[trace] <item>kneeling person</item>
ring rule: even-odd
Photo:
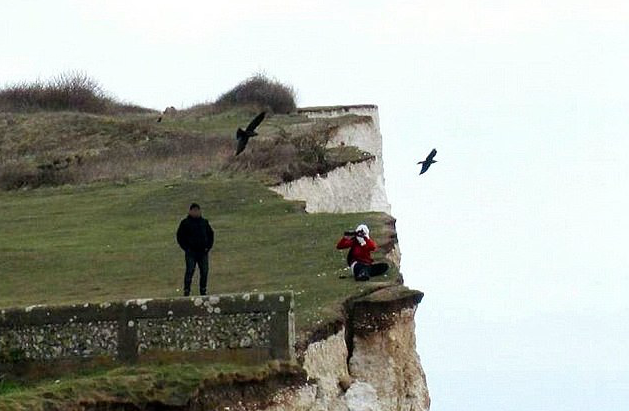
[[[355,232],[346,232],[336,245],[336,249],[344,249],[349,248],[347,262],[351,269],[355,279],[358,281],[367,281],[372,277],[384,274],[388,269],[388,264],[384,263],[378,263],[374,264],[371,253],[377,249],[377,245],[369,236],[369,229],[365,224],[361,224],[356,228]]]

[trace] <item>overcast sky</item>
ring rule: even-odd
[[[418,346],[427,375],[434,411],[485,410],[629,410],[629,252],[629,192],[629,1],[546,0],[316,1],[10,1],[0,1],[0,83],[47,77],[66,70],[81,69],[99,80],[106,89],[121,99],[160,109],[172,105],[180,107],[212,99],[252,73],[263,71],[298,88],[300,105],[374,103],[380,107],[387,189],[398,224],[406,282],[426,293],[417,315]],[[433,148],[438,148],[437,164],[419,178],[416,163]]]

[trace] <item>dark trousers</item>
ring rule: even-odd
[[[387,271],[389,267],[387,263],[365,264],[357,262],[354,266],[353,271],[354,276],[355,280],[360,281],[368,281],[372,277],[382,275]]]
[[[200,295],[207,295],[207,287],[209,267],[209,258],[207,252],[199,251],[186,251],[185,256],[185,261],[186,267],[184,279],[184,296],[190,296],[190,291],[192,279],[196,265],[199,265],[200,277],[199,283],[200,289]]]

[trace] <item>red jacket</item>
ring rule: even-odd
[[[373,260],[371,256],[371,252],[376,250],[377,244],[370,238],[365,239],[366,242],[364,246],[360,245],[356,238],[348,238],[344,237],[339,240],[336,246],[337,249],[351,248],[348,257],[348,264],[350,265],[355,261],[365,264],[372,264]]]

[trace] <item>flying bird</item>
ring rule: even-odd
[[[157,123],[160,123],[162,120],[162,116],[159,116],[157,120]]]
[[[430,166],[432,164],[437,162],[438,161],[432,159],[437,155],[437,149],[433,149],[423,162],[422,160],[416,164],[422,164],[422,168],[420,172],[420,175],[426,172]]]
[[[248,142],[249,138],[259,135],[255,130],[265,118],[266,112],[261,112],[248,125],[244,131],[239,127],[236,133],[236,138],[238,142],[236,152],[236,156],[242,152],[245,148]]]

